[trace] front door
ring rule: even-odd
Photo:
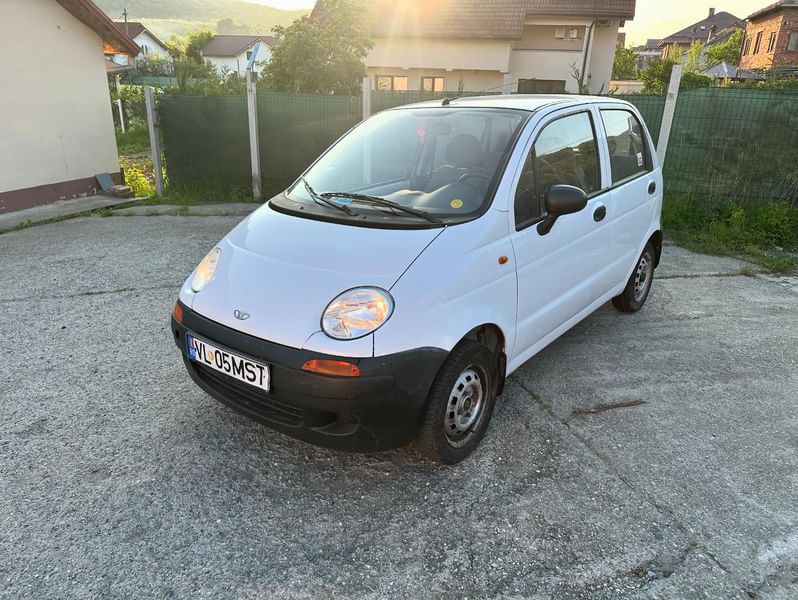
[[[607,271],[612,214],[602,182],[596,131],[596,112],[587,108],[551,116],[533,138],[515,189],[514,230],[511,236],[514,249],[518,276],[518,301],[517,336],[512,358],[518,365],[559,335],[612,287]],[[541,235],[536,227],[546,213],[545,199],[548,189],[557,183],[580,187],[588,196],[587,207],[580,212],[559,218],[549,233]]]

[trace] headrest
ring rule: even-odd
[[[476,137],[466,134],[458,134],[448,144],[446,152],[446,158],[447,162],[458,168],[471,168],[482,164],[483,160],[483,153],[480,141]]]

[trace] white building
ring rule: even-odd
[[[0,212],[17,210],[62,199],[94,194],[100,187],[95,175],[107,173],[119,184],[121,177],[103,53],[138,55],[139,47],[130,39],[90,0],[26,0],[22,1],[0,1],[0,63],[5,84],[0,85]]]
[[[137,44],[141,50],[136,59],[156,56],[171,61],[171,57],[165,44],[162,42],[140,22],[122,22],[116,21],[115,25]],[[128,58],[126,54],[114,55],[113,61],[119,64],[128,64]]]
[[[268,63],[271,57],[271,49],[275,43],[273,36],[237,35],[215,35],[202,50],[203,57],[212,63],[220,75],[224,73],[236,73],[241,77],[245,76],[246,68],[255,46],[260,41],[260,46],[253,71],[259,74],[260,70],[259,62]]]
[[[577,73],[591,93],[608,92],[619,27],[635,15],[635,0],[421,0],[361,0],[365,11],[370,11],[374,46],[365,59],[368,73],[377,89],[392,90],[456,91],[578,92]],[[325,19],[327,0],[318,0],[311,16],[315,19]]]

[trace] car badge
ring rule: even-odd
[[[234,315],[236,319],[241,320],[247,320],[251,315],[247,312],[238,309],[234,310]]]

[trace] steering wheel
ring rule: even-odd
[[[474,172],[475,173],[466,173],[462,175],[458,179],[458,183],[463,182],[470,178],[478,178],[483,179],[489,182],[493,182],[493,177],[482,173],[478,173]]]

